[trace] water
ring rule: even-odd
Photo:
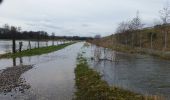
[[[74,69],[76,66],[76,59],[77,55],[80,51],[85,52],[84,54],[87,58],[91,68],[93,68],[98,71],[99,71],[102,76],[103,80],[107,81],[110,86],[115,86],[145,95],[156,95],[163,96],[169,100],[170,88],[170,61],[163,60],[155,58],[151,56],[134,55],[112,51],[111,50],[98,47],[92,45],[87,47],[82,47],[84,43],[76,43],[61,50],[51,53],[38,56],[27,57],[12,59],[0,59],[0,69],[4,69],[7,67],[13,66],[14,61],[16,65],[25,64],[33,64],[34,68],[23,74],[22,77],[26,80],[26,84],[30,85],[32,87],[23,93],[15,92],[14,91],[6,95],[0,94],[0,100],[71,100],[73,97],[75,89],[74,86],[75,85],[74,80],[75,76],[74,75]]]
[[[115,86],[132,91],[145,95],[154,95],[163,96],[169,100],[170,98],[169,96],[170,92],[170,61],[163,60],[159,59],[149,56],[136,55],[123,53],[113,51],[99,47],[93,46],[86,47],[83,48],[82,51],[87,53],[84,54],[88,59],[90,66],[99,72],[104,80],[107,81],[110,86]],[[100,60],[97,60],[96,52],[101,52],[97,55],[100,55]],[[93,56],[95,55],[96,57]]]
[[[4,59],[0,60],[0,69],[4,69],[5,68],[13,65],[13,61],[16,61],[16,65],[25,64],[34,64],[34,68],[23,74],[22,77],[27,81],[25,82],[31,86],[32,87],[23,93],[15,92],[14,91],[6,95],[0,94],[0,100],[71,100],[73,97],[75,89],[74,88],[75,83],[74,82],[75,77],[74,74],[74,69],[76,66],[76,60],[77,54],[80,50],[83,45],[83,43],[77,43],[60,50],[52,53],[46,54],[39,56],[26,57],[14,59]]]
[[[12,50],[12,40],[0,40],[0,54],[4,54],[5,53],[13,51]],[[29,49],[28,48],[28,41],[24,40],[17,40],[16,43],[16,50],[19,50],[19,42],[23,42],[23,50]],[[48,44],[47,43],[46,41],[41,41],[39,45],[41,47],[47,46],[47,45],[52,45],[52,41],[48,41]],[[31,41],[31,45],[33,49],[34,48],[38,47],[38,45],[37,41]],[[54,45],[57,45],[61,43],[60,41],[56,41],[55,40]]]

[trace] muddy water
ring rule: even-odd
[[[155,95],[162,96],[168,100],[170,100],[170,61],[161,60],[150,56],[135,55],[122,53],[113,51],[106,49],[94,46],[90,46],[88,47],[84,47],[84,49],[82,49],[82,52],[87,52],[83,54],[90,59],[88,59],[90,66],[101,73],[103,79],[109,83],[109,85],[114,86],[120,87],[134,92],[146,95]],[[98,52],[98,54],[95,53]]]
[[[60,50],[52,53],[46,54],[39,56],[26,57],[22,58],[12,59],[6,59],[0,60],[0,69],[4,69],[6,67],[11,66],[13,65],[13,61],[16,61],[16,65],[23,64],[34,64],[34,68],[27,72],[21,77],[25,79],[25,80],[27,84],[28,84],[32,87],[23,93],[17,92],[14,91],[5,95],[4,94],[0,94],[0,100],[71,100],[73,96],[74,91],[74,77],[75,79],[74,73],[74,69],[76,66],[76,60],[77,54],[80,50],[83,45],[83,43],[77,43]]]

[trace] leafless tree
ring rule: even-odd
[[[131,20],[129,26],[129,28],[132,33],[131,32],[132,36],[131,35],[132,43],[132,48],[136,42],[137,43],[138,40],[135,40],[135,37],[133,31],[137,31],[135,32],[140,33],[138,31],[145,25],[141,22],[141,18],[139,16],[139,11],[138,12],[137,10],[136,17]],[[142,42],[141,41],[142,41],[141,38],[141,34],[139,34],[140,37],[140,47]],[[137,38],[136,37],[136,39],[137,39]]]
[[[164,34],[164,49],[168,48],[167,47],[167,36],[169,32],[169,29],[167,29],[167,26],[169,22],[170,18],[170,7],[168,1],[165,6],[164,6],[162,10],[159,11],[161,20],[162,20],[162,31]]]
[[[170,18],[170,9],[169,2],[167,2],[165,6],[164,6],[162,10],[159,11],[160,15],[160,17],[162,21],[163,24],[167,24],[169,22]]]
[[[122,42],[122,41],[126,43],[126,46],[128,41],[128,37],[129,23],[124,21],[120,23],[116,31],[117,35],[116,39],[117,37],[117,41]],[[121,39],[120,35],[122,34],[123,32],[124,37],[127,37],[125,39]]]
[[[117,40],[122,43],[126,43],[127,44],[129,39],[130,43],[131,41],[131,46],[134,47],[134,44],[138,44],[138,42],[140,42],[140,46],[141,48],[142,39],[141,35],[140,30],[141,29],[143,28],[144,24],[143,25],[139,16],[139,11],[137,11],[136,15],[137,16],[132,19],[132,20],[125,22],[121,22],[118,27],[117,30]],[[139,39],[137,38],[138,36],[139,38]]]

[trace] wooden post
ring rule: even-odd
[[[19,42],[19,52],[23,51],[22,50],[23,43],[21,42]]]
[[[12,51],[14,55],[16,52],[16,28],[12,26],[11,28],[12,36]]]

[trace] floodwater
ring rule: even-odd
[[[97,47],[93,45],[87,46],[82,46],[85,44],[82,42],[80,42],[67,47],[61,50],[51,53],[38,56],[26,57],[19,58],[13,59],[0,59],[0,70],[14,65],[18,65],[22,64],[26,65],[33,64],[34,68],[28,71],[21,76],[25,80],[25,84],[29,85],[31,87],[23,93],[15,91],[6,94],[0,93],[0,100],[70,100],[74,97],[75,85],[74,81],[75,77],[74,73],[74,69],[76,66],[76,58],[78,53],[82,52],[88,60],[90,67],[98,71],[102,75],[102,79],[106,81],[111,86],[115,86],[145,95],[153,95],[162,96],[169,100],[170,88],[170,61],[162,60],[151,56],[137,55],[123,53],[112,51],[108,49]]]
[[[12,40],[0,40],[0,54],[4,54],[5,53],[13,51],[12,50]],[[22,50],[23,49],[24,50],[28,49],[28,43],[29,45],[28,41],[24,40],[17,40],[16,43],[16,48],[18,51],[19,47],[19,42],[22,42],[23,44]],[[43,47],[48,45],[52,45],[52,41],[47,41],[49,42],[45,41],[40,41],[39,44],[40,47]],[[37,41],[32,41],[30,42],[32,47],[33,48],[39,47],[38,46],[38,45]],[[60,44],[62,42],[58,41],[56,41],[55,40],[54,45]]]
[[[22,78],[24,78],[27,84],[31,86],[31,88],[22,93],[14,91],[10,93],[3,95],[5,94],[0,94],[0,100],[71,100],[73,97],[75,89],[74,88],[75,85],[74,80],[75,78],[74,73],[74,69],[76,66],[76,59],[77,55],[84,43],[78,43],[71,45],[61,50],[51,53],[38,56],[27,57],[12,59],[4,59],[0,60],[0,69],[3,69],[10,66],[13,66],[13,60],[15,65],[25,64],[23,65],[33,64],[34,66],[35,67],[22,75]]]
[[[129,54],[112,51],[108,49],[94,46],[95,45],[90,45],[92,46],[85,47],[82,51],[87,58],[89,63],[91,67],[98,71],[102,76],[103,80],[107,81],[110,86],[115,86],[138,93],[145,95],[156,95],[168,99],[166,100],[170,100],[170,61],[163,60],[150,56],[139,55]]]

